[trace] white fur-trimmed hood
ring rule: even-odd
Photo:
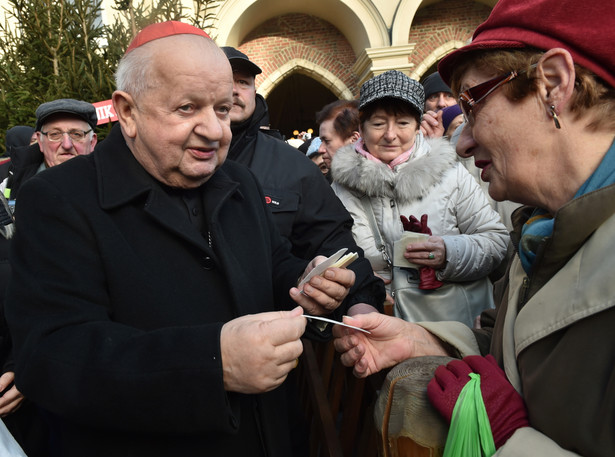
[[[422,198],[429,193],[430,189],[441,182],[443,175],[454,167],[458,161],[455,151],[450,142],[444,139],[435,139],[425,140],[421,133],[416,136],[415,150],[409,160],[392,170],[385,164],[366,159],[355,150],[354,145],[348,145],[338,150],[332,161],[332,176],[335,181],[353,191],[373,197],[390,197],[403,204]]]

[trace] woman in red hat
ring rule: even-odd
[[[513,200],[525,205],[511,216],[515,230],[512,237],[515,250],[496,310],[484,312],[481,331],[473,331],[453,323],[412,324],[377,314],[355,316],[347,322],[371,331],[371,335],[337,328],[336,347],[358,376],[365,376],[414,356],[447,355],[458,359],[438,368],[427,390],[432,403],[449,421],[459,393],[473,371],[481,376],[481,388],[498,455],[615,456],[615,239],[615,55],[612,51],[615,20],[612,0],[601,0],[580,6],[572,0],[500,0],[488,20],[476,30],[472,43],[444,58],[438,68],[458,99],[467,121],[456,148],[461,157],[473,157],[495,200]]]

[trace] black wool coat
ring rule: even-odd
[[[224,392],[220,348],[220,333],[223,323],[237,316],[294,307],[288,293],[308,262],[291,256],[288,242],[278,235],[257,182],[247,168],[228,161],[201,189],[209,234],[201,234],[148,173],[135,161],[117,126],[90,156],[81,156],[33,176],[22,186],[16,209],[17,231],[11,246],[12,275],[6,303],[6,315],[14,342],[17,387],[29,398],[49,412],[57,444],[63,456],[183,456],[289,455],[287,421],[279,409],[284,394],[281,388],[262,395],[242,395]]]

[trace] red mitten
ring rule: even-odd
[[[428,214],[422,214],[420,222],[415,216],[411,215],[407,219],[403,214],[400,218],[405,231],[409,231],[418,233],[422,233],[432,235],[432,232],[427,223],[428,218]],[[444,284],[436,278],[436,273],[434,269],[430,267],[419,267],[419,289],[424,290],[432,290],[440,287]]]
[[[523,399],[508,381],[504,372],[497,364],[493,356],[469,356],[459,360],[455,360],[446,365],[439,366],[436,370],[433,378],[429,383],[427,389],[428,396],[431,402],[444,418],[450,423],[454,406],[462,389],[469,380],[469,373],[474,372],[481,376],[481,390],[485,406],[489,419],[496,448],[502,446],[518,428],[529,426],[527,411]]]

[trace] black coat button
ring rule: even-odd
[[[201,258],[201,265],[203,269],[208,270],[212,270],[215,266],[215,264],[212,258],[208,256]]]

